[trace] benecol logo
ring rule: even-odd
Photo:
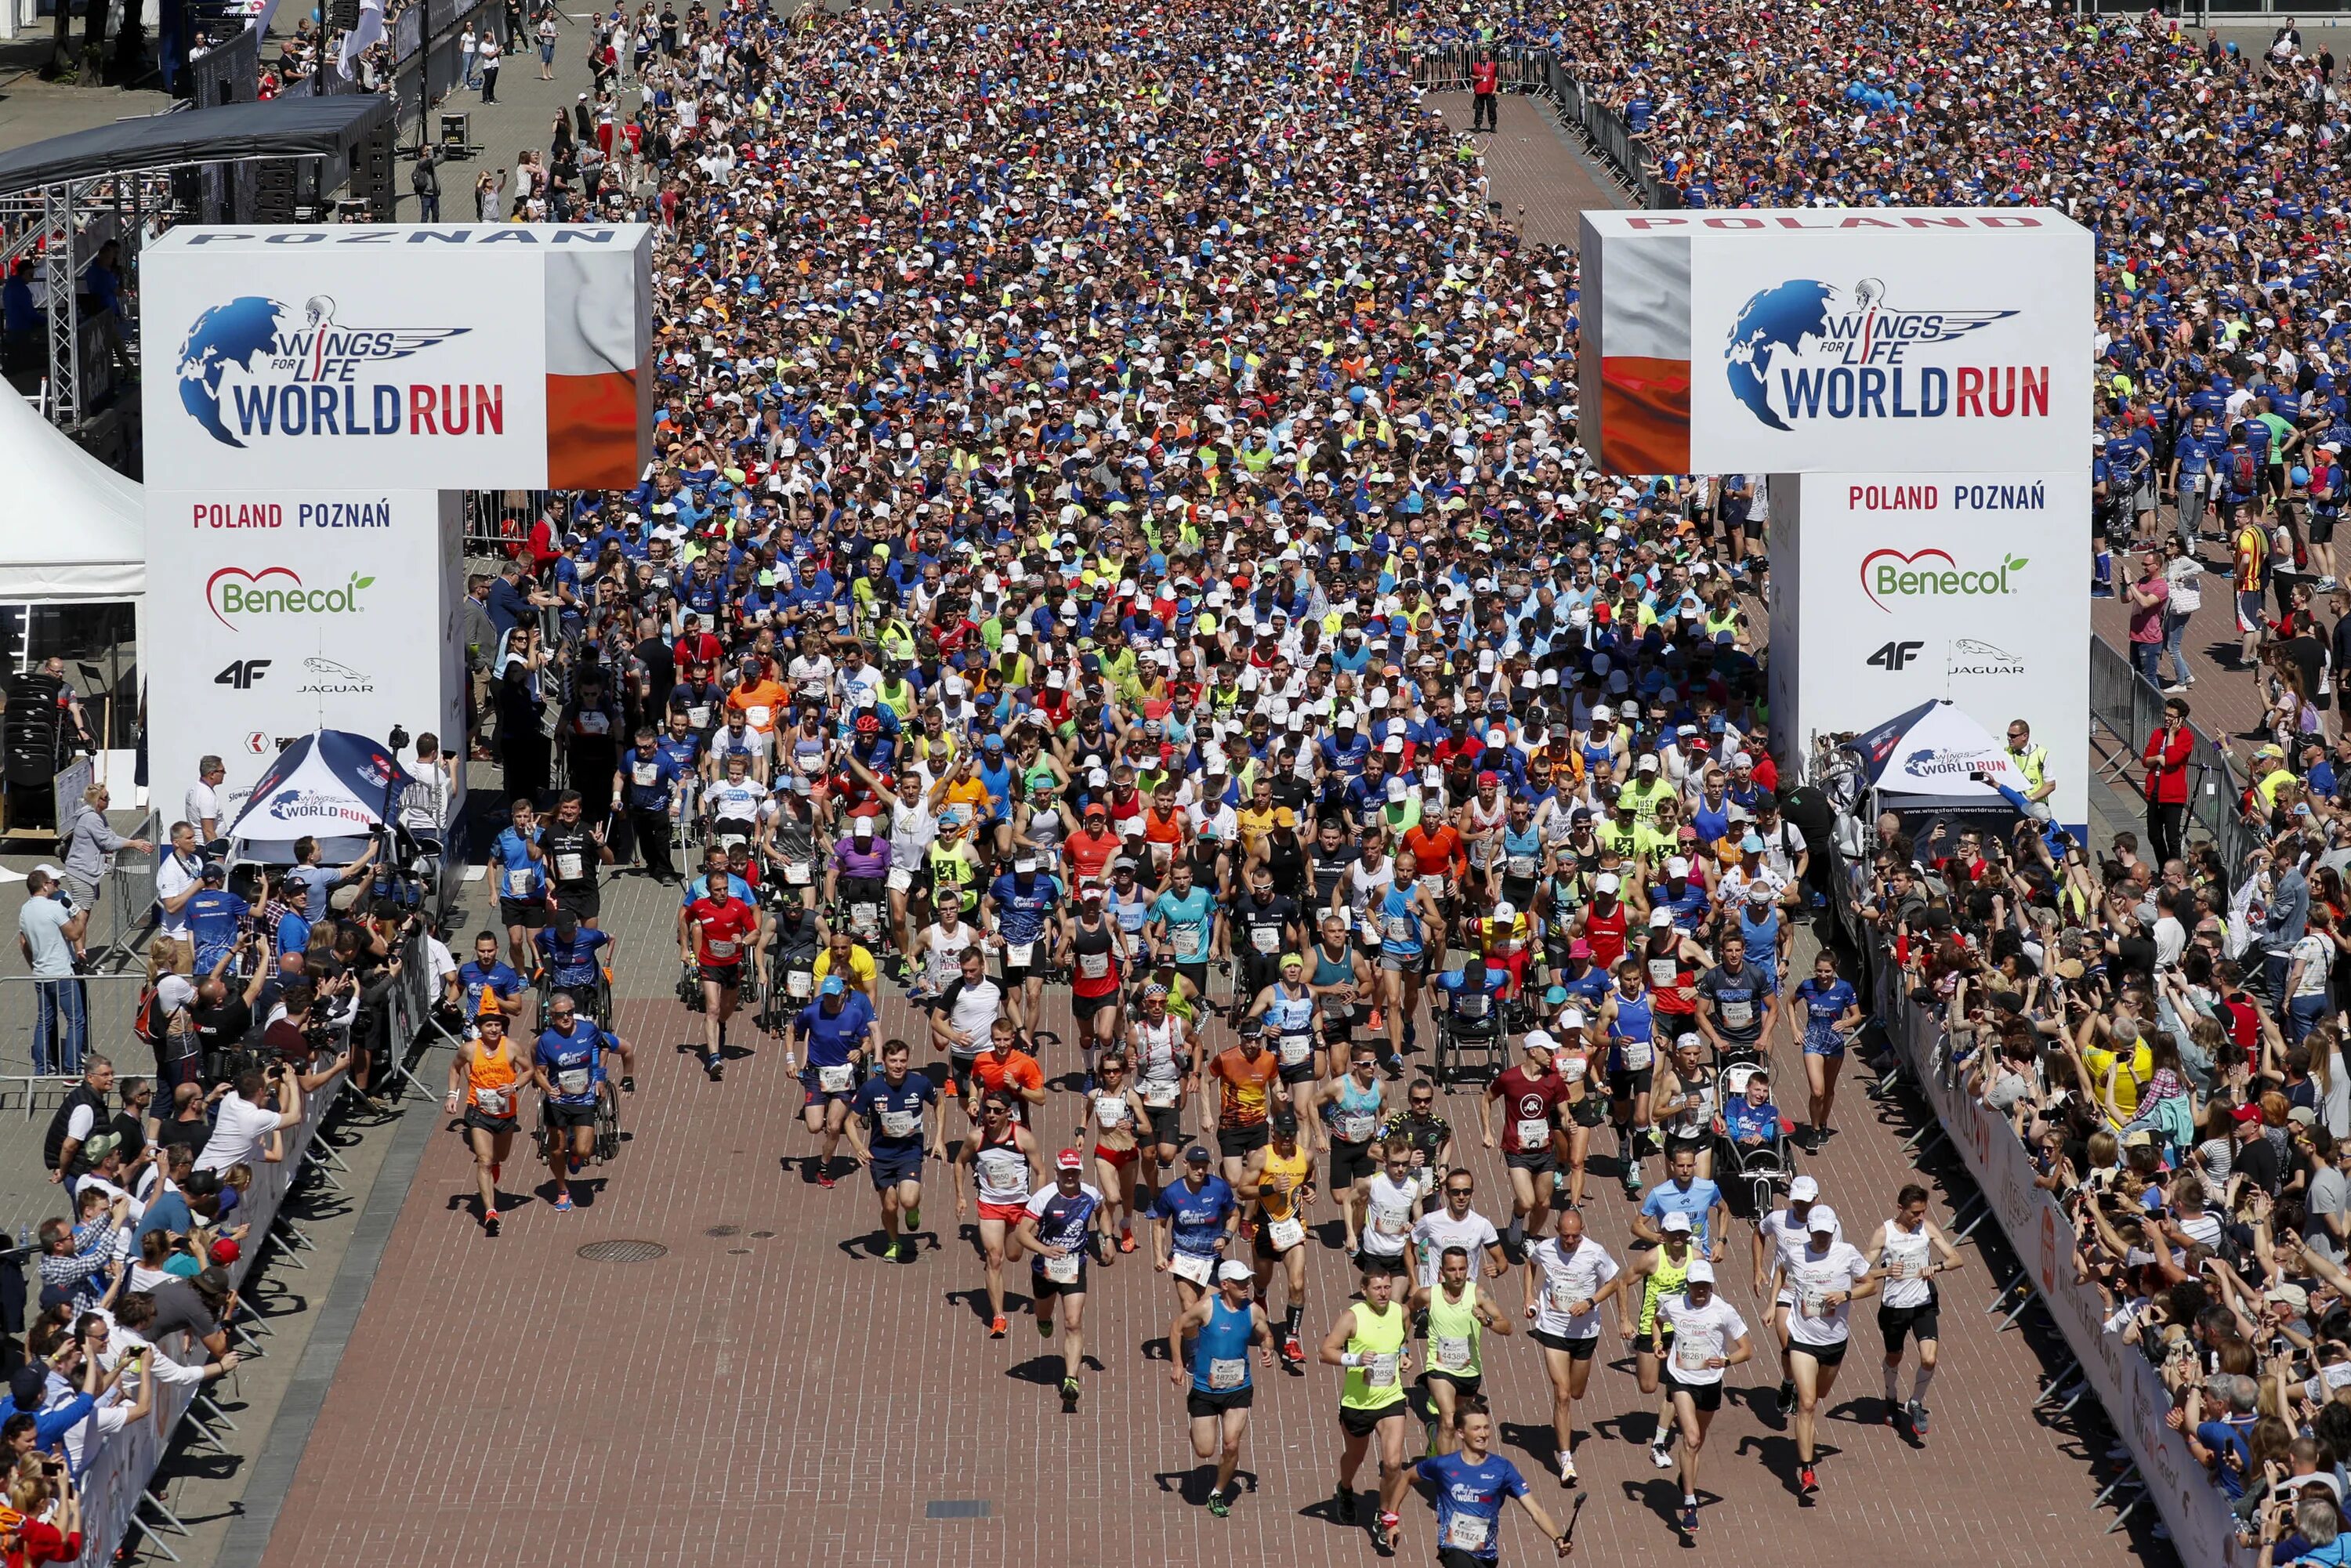
[[[2002,555],[1993,567],[1962,567],[1949,552],[1934,547],[1909,553],[1885,548],[1863,557],[1859,575],[1865,593],[1879,609],[1891,614],[1893,606],[1886,601],[1938,597],[1994,597],[2012,594],[2011,576],[2030,565],[2027,558]]]
[[[1802,423],[1816,420],[2047,417],[2050,370],[2046,363],[1917,364],[1916,351],[1958,340],[2021,314],[2015,309],[1914,308],[1891,301],[1883,281],[1865,277],[1846,289],[1813,278],[1784,281],[1754,294],[1740,311],[1725,346],[1726,372],[1733,395],[1762,425],[1791,433]]]
[[[468,333],[472,328],[349,326],[338,320],[336,300],[321,294],[308,298],[299,311],[265,297],[241,296],[204,310],[188,329],[176,367],[182,405],[216,442],[241,450],[255,436],[503,435],[504,383],[458,382],[388,382],[361,380],[375,366],[411,358]]]
[[[234,566],[216,570],[206,581],[206,603],[217,620],[233,630],[240,629],[236,617],[290,614],[344,615],[360,612],[361,592],[373,584],[375,578],[352,572],[342,585],[319,588],[306,586],[298,572],[287,567],[271,567],[254,571]]]

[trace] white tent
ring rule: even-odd
[[[0,508],[0,602],[138,601],[145,586],[145,521],[141,486],[112,471],[39,416],[23,399],[0,386],[0,472],[6,475],[6,506]]]
[[[1876,791],[1881,807],[1893,810],[2007,810],[2009,805],[1995,785],[2022,791],[2025,781],[1999,740],[1948,699],[1925,703],[1856,737],[1850,747],[1862,759],[1864,783]],[[1977,782],[1973,775],[1984,776],[1991,782]]]
[[[294,862],[293,846],[303,836],[316,837],[329,861],[354,860],[390,817],[393,806],[413,779],[386,748],[367,737],[340,731],[324,730],[294,740],[266,769],[227,835],[232,861],[286,864]]]

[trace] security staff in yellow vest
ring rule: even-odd
[[[2045,749],[2032,741],[2029,724],[2021,719],[2011,721],[2007,730],[2007,747],[2010,761],[2024,778],[2023,792],[2028,801],[2040,808],[2032,814],[2045,821],[2050,814],[2045,800],[2053,791],[2055,785]]]

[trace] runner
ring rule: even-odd
[[[1304,983],[1304,956],[1297,951],[1281,954],[1274,980],[1253,995],[1248,1015],[1259,1020],[1263,1035],[1270,1038],[1283,1089],[1301,1123],[1311,1126],[1318,1078],[1327,1071],[1327,1053],[1322,1030],[1321,1011],[1312,989]]]
[[[1834,1386],[1847,1349],[1851,1302],[1878,1293],[1879,1284],[1862,1252],[1838,1238],[1838,1219],[1827,1205],[1815,1204],[1807,1215],[1807,1244],[1788,1260],[1787,1280],[1795,1302],[1790,1319],[1789,1371],[1796,1385],[1797,1401],[1793,1429],[1799,1462],[1799,1498],[1803,1506],[1812,1506],[1820,1490],[1815,1465],[1818,1409]]]
[[[1081,893],[1077,912],[1064,919],[1061,946],[1071,956],[1071,1003],[1083,1057],[1088,1087],[1092,1088],[1098,1052],[1115,1049],[1123,1037],[1124,1017],[1122,997],[1126,977],[1125,944],[1118,926],[1102,913],[1102,886],[1097,882],[1089,883]]]
[[[1640,961],[1627,956],[1616,964],[1616,985],[1599,1005],[1599,1022],[1609,1046],[1610,1116],[1618,1135],[1621,1181],[1628,1200],[1640,1197],[1641,1159],[1650,1134],[1656,1029],[1651,999]]]
[[[1635,1253],[1625,1277],[1625,1290],[1640,1291],[1635,1365],[1637,1385],[1644,1396],[1657,1396],[1660,1392],[1664,1360],[1650,1345],[1660,1300],[1681,1290],[1694,1263],[1705,1261],[1694,1243],[1691,1216],[1684,1210],[1666,1212],[1659,1225],[1660,1243]],[[1657,1400],[1650,1449],[1651,1463],[1659,1469],[1674,1469],[1671,1448],[1678,1435],[1668,1395]]]
[[[1027,1126],[1013,1118],[1009,1096],[992,1092],[982,1101],[977,1135],[966,1143],[954,1167],[958,1221],[970,1211],[965,1179],[968,1172],[976,1186],[978,1209],[977,1238],[985,1260],[986,1294],[991,1315],[989,1337],[1001,1339],[1008,1333],[1003,1277],[1006,1261],[1019,1260],[1022,1244],[1013,1229],[1026,1211],[1033,1189],[1042,1186],[1043,1170],[1037,1141]]]
[[[1143,987],[1140,1011],[1128,1026],[1129,1053],[1134,1065],[1137,1085],[1149,1114],[1150,1139],[1149,1164],[1144,1184],[1155,1195],[1168,1185],[1184,1144],[1183,1106],[1200,1085],[1187,1020],[1170,1009],[1171,994],[1166,985],[1154,981]]]
[[[1248,1189],[1257,1201],[1253,1229],[1255,1300],[1270,1312],[1271,1278],[1278,1264],[1285,1281],[1286,1303],[1280,1343],[1281,1356],[1293,1366],[1303,1366],[1304,1353],[1300,1335],[1304,1313],[1307,1253],[1303,1208],[1313,1201],[1311,1159],[1299,1145],[1300,1120],[1294,1109],[1277,1109],[1271,1119],[1271,1145],[1265,1156],[1262,1170]]]
[[[1189,1308],[1208,1290],[1222,1249],[1229,1239],[1239,1214],[1239,1204],[1230,1185],[1211,1170],[1208,1151],[1196,1145],[1185,1152],[1185,1176],[1159,1191],[1153,1208],[1155,1264],[1157,1273],[1172,1274],[1180,1308]],[[1170,1354],[1182,1360],[1182,1347],[1170,1345]]]
[[[1561,1131],[1560,1108],[1571,1102],[1571,1090],[1553,1064],[1558,1044],[1544,1030],[1531,1030],[1522,1040],[1523,1061],[1498,1075],[1478,1104],[1485,1148],[1496,1148],[1491,1106],[1502,1101],[1505,1117],[1501,1144],[1512,1192],[1512,1217],[1503,1239],[1508,1249],[1522,1259],[1528,1240],[1541,1241],[1549,1222],[1557,1184],[1556,1141]]]
[[[1571,1207],[1561,1215],[1556,1233],[1529,1248],[1523,1280],[1522,1312],[1532,1326],[1532,1338],[1541,1348],[1551,1395],[1556,1464],[1563,1485],[1574,1485],[1578,1476],[1573,1456],[1574,1405],[1586,1392],[1600,1340],[1600,1303],[1615,1299],[1620,1337],[1631,1341],[1631,1321],[1622,1300],[1625,1276],[1606,1250],[1585,1236],[1582,1212]]]
[[[1102,1202],[1102,1192],[1082,1180],[1084,1158],[1076,1148],[1063,1148],[1055,1157],[1055,1186],[1031,1195],[1017,1228],[1019,1243],[1032,1254],[1032,1309],[1040,1337],[1050,1338],[1057,1314],[1062,1333],[1061,1349],[1064,1375],[1060,1389],[1064,1413],[1074,1412],[1081,1397],[1083,1358],[1083,1311],[1087,1288],[1088,1241]]]
[[[927,1077],[911,1072],[911,1049],[904,1040],[891,1040],[882,1048],[882,1072],[865,1079],[852,1096],[845,1129],[852,1154],[868,1170],[880,1200],[884,1256],[903,1264],[914,1261],[916,1249],[908,1232],[919,1229],[922,1169],[926,1148],[925,1107],[939,1096]]]
[[[1861,1024],[1863,1015],[1855,988],[1838,977],[1834,957],[1825,948],[1816,956],[1813,975],[1792,988],[1789,1006],[1803,1021],[1802,1049],[1810,1092],[1809,1121],[1802,1136],[1807,1152],[1815,1153],[1834,1131],[1829,1125],[1838,1078],[1844,1063],[1849,1034]]]
[[[928,1008],[933,1045],[946,1053],[948,1093],[941,1097],[938,1147],[946,1144],[946,1106],[951,1101],[965,1106],[967,1120],[976,1128],[966,1096],[972,1094],[973,1071],[979,1056],[989,1048],[998,1023],[1002,1022],[1002,988],[986,974],[986,957],[976,946],[967,946],[960,951],[958,977],[947,984]]]
[[[1589,1152],[1593,1133],[1606,1119],[1607,1108],[1594,1059],[1604,1062],[1604,1056],[1590,1040],[1584,1011],[1565,1000],[1563,988],[1552,987],[1550,993],[1562,998],[1552,1030],[1555,1044],[1552,1062],[1566,1092],[1563,1129],[1568,1171],[1566,1207],[1580,1209],[1583,1204]]]
[[[1796,1401],[1795,1383],[1788,1364],[1789,1320],[1794,1299],[1786,1282],[1791,1260],[1808,1246],[1810,1213],[1818,1201],[1820,1190],[1816,1178],[1799,1175],[1791,1182],[1788,1205],[1765,1216],[1755,1228],[1752,1249],[1755,1292],[1759,1299],[1770,1294],[1776,1347],[1782,1375],[1778,1390],[1778,1413],[1783,1420],[1792,1415]]]
[[[1490,1451],[1495,1433],[1492,1416],[1481,1400],[1465,1400],[1457,1406],[1451,1416],[1452,1442],[1447,1452],[1424,1458],[1414,1467],[1412,1476],[1433,1486],[1437,1517],[1437,1562],[1441,1568],[1474,1568],[1499,1562],[1499,1524],[1504,1500],[1514,1497],[1552,1544],[1557,1556],[1563,1559],[1573,1552],[1573,1542],[1545,1509],[1532,1499],[1528,1484],[1514,1464]]]
[[[1387,1042],[1387,1066],[1394,1076],[1403,1073],[1402,1051],[1416,1045],[1419,997],[1427,961],[1427,936],[1436,931],[1441,948],[1447,920],[1427,880],[1444,881],[1441,871],[1424,880],[1411,852],[1399,849],[1394,857],[1394,880],[1376,904],[1376,928],[1379,943],[1379,966]]]
[[[509,824],[498,833],[490,851],[488,876],[497,894],[500,921],[507,932],[509,957],[516,971],[527,971],[532,967],[528,945],[530,935],[547,925],[549,881],[536,808],[528,797],[517,797],[509,806]]]
[[[1056,913],[1062,894],[1059,879],[1040,870],[1036,855],[1023,853],[1014,860],[1009,871],[998,875],[987,887],[982,900],[982,924],[990,933],[988,943],[1001,953],[1000,982],[1005,992],[1007,1009],[1018,1028],[1029,1031],[1040,1023],[1045,975],[1055,967],[1061,924]]]
[[[1715,1270],[1703,1260],[1693,1260],[1681,1288],[1657,1302],[1648,1344],[1651,1360],[1671,1359],[1666,1381],[1675,1426],[1682,1448],[1677,1469],[1683,1492],[1680,1528],[1686,1544],[1693,1544],[1698,1529],[1698,1459],[1715,1415],[1719,1412],[1726,1368],[1746,1363],[1752,1355],[1751,1335],[1742,1316],[1715,1293]]]
[[[1353,1479],[1374,1438],[1379,1448],[1378,1511],[1372,1529],[1375,1544],[1384,1552],[1395,1552],[1401,1524],[1396,1511],[1412,1476],[1405,1458],[1405,1421],[1410,1413],[1403,1375],[1413,1359],[1407,1334],[1408,1312],[1395,1297],[1396,1273],[1382,1268],[1364,1269],[1359,1298],[1338,1314],[1320,1347],[1321,1364],[1345,1368],[1339,1417],[1343,1437],[1334,1499],[1334,1514],[1340,1524],[1353,1526],[1358,1518]]]
[[[1365,1185],[1364,1218],[1357,1236],[1359,1247],[1353,1256],[1356,1267],[1363,1272],[1404,1275],[1410,1271],[1409,1244],[1421,1190],[1411,1167],[1409,1148],[1400,1140],[1380,1145],[1381,1165]]]
[[[1218,1102],[1216,1118],[1224,1179],[1238,1191],[1252,1186],[1262,1169],[1270,1136],[1270,1112],[1276,1103],[1287,1104],[1287,1092],[1280,1082],[1276,1058],[1265,1050],[1259,1019],[1245,1015],[1237,1026],[1238,1043],[1211,1058],[1205,1077],[1217,1085]]]
[[[1702,1060],[1705,1044],[1697,1032],[1686,1032],[1677,1039],[1657,1082],[1652,1109],[1662,1120],[1668,1168],[1673,1168],[1682,1155],[1692,1156],[1698,1179],[1710,1180],[1713,1159],[1714,1128],[1719,1102],[1718,1070]]]
[[[805,1167],[820,1186],[830,1188],[836,1185],[831,1165],[863,1076],[875,1015],[864,993],[852,991],[837,973],[820,981],[818,998],[796,1016],[790,1032],[803,1062],[799,1076],[804,1096],[801,1119],[810,1134],[822,1138],[820,1153]]]
[[[545,1152],[556,1194],[554,1207],[559,1214],[574,1211],[569,1178],[578,1174],[594,1151],[595,1124],[606,1078],[603,1057],[617,1051],[618,1040],[579,1014],[570,997],[559,992],[551,1000],[547,1023],[534,1044],[533,1079],[542,1094],[542,1116],[549,1131]]]
[[[1378,1076],[1377,1060],[1368,1044],[1356,1044],[1352,1051],[1349,1072],[1338,1078],[1319,1102],[1326,1134],[1327,1194],[1342,1209],[1345,1249],[1352,1258],[1359,1252],[1370,1178],[1381,1165],[1376,1137],[1384,1087]]]
[[[1870,1277],[1881,1285],[1877,1321],[1885,1346],[1883,1372],[1888,1426],[1907,1418],[1913,1437],[1923,1445],[1930,1427],[1925,1396],[1937,1370],[1938,1345],[1938,1289],[1934,1277],[1963,1267],[1962,1256],[1928,1215],[1928,1194],[1924,1186],[1915,1183],[1903,1186],[1896,1194],[1896,1215],[1880,1226],[1863,1250],[1865,1257],[1876,1260]],[[1898,1380],[1907,1336],[1917,1341],[1918,1363],[1908,1403],[1898,1400]]]
[[[1348,939],[1346,918],[1334,910],[1322,915],[1320,943],[1311,950],[1311,969],[1308,987],[1316,1003],[1317,1021],[1323,1048],[1317,1052],[1314,1075],[1293,1086],[1294,1098],[1303,1086],[1310,1097],[1301,1101],[1301,1113],[1315,1152],[1329,1152],[1321,1119],[1311,1114],[1323,1085],[1338,1071],[1334,1053],[1351,1051],[1354,1029],[1377,994],[1377,972]]]
[[[707,1076],[713,1083],[723,1080],[727,1024],[737,1009],[744,979],[744,955],[747,946],[753,954],[755,980],[764,988],[767,978],[767,954],[763,944],[762,916],[729,886],[705,878],[706,886],[681,910],[678,922],[681,958],[694,968],[702,991],[705,1039],[702,1061]]]
[[[500,1234],[496,1186],[518,1127],[518,1095],[522,1075],[514,1047],[507,1038],[505,1016],[495,1009],[480,1016],[478,1037],[460,1042],[451,1064],[444,1113],[456,1115],[462,1104],[468,1142],[472,1151],[484,1232],[491,1238]]]
[[[617,962],[617,942],[609,933],[582,925],[582,918],[573,907],[559,906],[551,925],[536,932],[534,939],[540,972],[551,993],[560,991],[572,997],[577,1006],[595,1015],[609,1016],[609,975],[611,963]],[[622,1092],[634,1093],[633,1052],[623,1047]]]
[[[1472,1275],[1470,1249],[1448,1245],[1438,1257],[1436,1282],[1415,1289],[1407,1305],[1417,1321],[1425,1314],[1428,1362],[1420,1377],[1433,1407],[1427,1431],[1430,1453],[1453,1452],[1458,1444],[1457,1417],[1461,1410],[1478,1402],[1482,1382],[1482,1340],[1487,1330],[1507,1336],[1513,1331],[1510,1321]]]
[[[1228,1515],[1234,1493],[1233,1483],[1255,1391],[1247,1353],[1253,1344],[1264,1367],[1274,1364],[1273,1337],[1264,1307],[1250,1301],[1251,1270],[1238,1261],[1226,1261],[1216,1269],[1217,1290],[1180,1305],[1169,1331],[1171,1385],[1182,1387],[1189,1381],[1186,1412],[1193,1451],[1199,1460],[1216,1460],[1215,1479],[1207,1504],[1218,1518]]]
[[[1105,1197],[1101,1214],[1104,1264],[1109,1265],[1111,1249],[1130,1254],[1137,1248],[1132,1227],[1138,1209],[1138,1185],[1143,1164],[1140,1140],[1149,1127],[1151,1113],[1142,1095],[1128,1080],[1129,1059],[1122,1049],[1112,1048],[1098,1061],[1095,1079],[1087,1095],[1087,1115],[1078,1133],[1081,1146],[1091,1137],[1097,1177]]]
[[[1720,962],[1701,977],[1696,989],[1698,1029],[1716,1053],[1718,1061],[1756,1060],[1762,1055],[1767,1034],[1776,1018],[1780,1000],[1772,977],[1761,965],[1748,962],[1746,937],[1736,927],[1726,930],[1718,942]]]
[[[1637,1239],[1654,1245],[1662,1240],[1665,1221],[1677,1212],[1687,1216],[1699,1253],[1709,1261],[1719,1261],[1729,1217],[1728,1202],[1718,1185],[1698,1174],[1696,1151],[1687,1146],[1677,1148],[1668,1164],[1669,1176],[1643,1197],[1640,1209],[1630,1224]]]

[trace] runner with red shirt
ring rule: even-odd
[[[705,1047],[702,1062],[710,1080],[717,1082],[723,1076],[726,1023],[737,1009],[747,949],[764,983],[766,962],[765,944],[760,941],[761,917],[758,911],[727,890],[723,881],[708,883],[704,895],[686,905],[681,915],[681,958],[695,966],[703,991]]]
[[[1513,1217],[1503,1240],[1510,1252],[1521,1258],[1527,1243],[1541,1240],[1550,1215],[1557,1179],[1557,1157],[1553,1142],[1560,1107],[1570,1103],[1570,1089],[1552,1061],[1558,1043],[1543,1030],[1531,1030],[1523,1040],[1524,1061],[1498,1075],[1479,1104],[1485,1147],[1496,1146],[1491,1107],[1499,1101],[1504,1116],[1500,1143],[1513,1193]]]

